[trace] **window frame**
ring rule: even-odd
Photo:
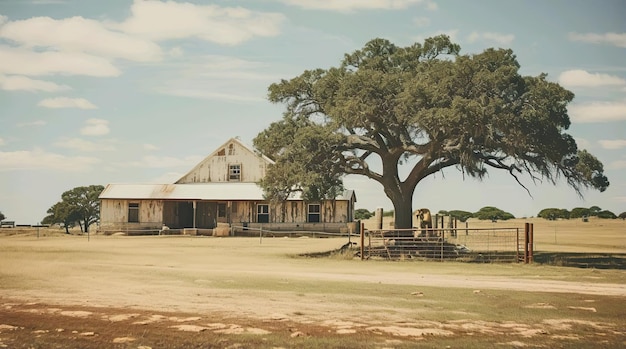
[[[241,172],[242,166],[239,162],[235,164],[229,164],[228,167],[228,181],[240,182],[241,180]]]
[[[128,223],[140,223],[140,213],[139,215],[140,209],[140,203],[138,202],[129,202],[128,205]]]
[[[320,223],[321,221],[321,204],[317,203],[315,204],[307,204],[307,222],[312,223]],[[315,207],[316,207],[317,211],[311,209]]]
[[[270,221],[270,215],[269,204],[257,204],[257,223],[269,223]],[[265,217],[263,219],[259,218],[261,217]],[[265,208],[264,209],[264,210],[261,209]],[[266,212],[261,212],[264,211]]]

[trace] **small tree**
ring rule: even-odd
[[[589,209],[589,215],[592,216],[597,216],[599,212],[603,211],[602,210],[600,207],[596,206],[591,206]]]
[[[614,213],[608,210],[603,210],[599,212],[598,211],[597,216],[598,218],[611,219],[616,219],[617,217]]]
[[[360,220],[367,219],[373,216],[374,214],[368,210],[367,209],[359,208],[361,209],[356,209],[354,214],[355,218],[355,219]]]
[[[449,211],[448,214],[462,222],[466,222],[469,218],[473,217],[473,213],[471,212],[460,210],[451,210],[453,211]]]
[[[503,220],[514,219],[515,217],[510,213],[494,207],[487,206],[482,208],[477,212],[473,216],[481,220]]]
[[[578,207],[573,209],[572,210],[570,214],[570,218],[578,218],[587,217],[590,215],[590,211],[588,208]]]
[[[2,221],[6,218],[4,214],[1,212],[0,213],[0,221]]]
[[[62,194],[62,200],[51,207],[48,211],[49,215],[45,217],[43,221],[47,224],[58,223],[64,223],[67,233],[69,228],[77,224],[81,227],[81,231],[88,232],[90,226],[98,221],[100,216],[100,202],[98,198],[104,187],[100,185],[85,186],[77,187],[67,191]]]
[[[625,218],[626,220],[626,212],[623,212],[619,214],[618,217],[624,220]]]

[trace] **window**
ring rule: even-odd
[[[139,221],[139,203],[129,203],[128,212],[128,222],[131,223],[138,223]]]
[[[239,164],[231,164],[233,165],[229,165],[229,181],[240,181],[241,179],[241,165]]]
[[[218,218],[225,218],[226,216],[226,203],[218,203]]]
[[[265,204],[260,204],[258,205],[257,206],[257,222],[260,223],[269,223],[269,205]]]
[[[320,205],[318,204],[309,204],[308,207],[308,222],[316,223],[320,222]]]

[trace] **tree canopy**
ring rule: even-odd
[[[556,83],[548,81],[545,74],[526,76],[519,75],[520,66],[512,50],[491,48],[477,54],[460,55],[460,46],[450,41],[449,37],[441,35],[407,47],[400,47],[384,39],[372,39],[361,49],[346,55],[337,67],[304,71],[300,76],[272,84],[269,88],[269,100],[286,106],[282,120],[273,123],[254,139],[255,147],[275,161],[261,184],[269,198],[281,200],[294,190],[301,190],[308,200],[332,198],[343,188],[342,181],[344,175],[362,175],[380,183],[394,206],[396,228],[407,228],[412,226],[412,200],[416,185],[425,178],[447,168],[456,168],[466,176],[483,180],[490,169],[507,171],[520,186],[527,188],[520,176],[527,176],[531,182],[556,182],[563,179],[581,196],[583,189],[593,188],[602,191],[609,185],[601,162],[585,150],[579,150],[573,137],[565,132],[570,125],[567,107],[575,95]],[[409,166],[408,175],[401,176],[401,166]]]
[[[74,188],[63,193],[61,201],[56,203],[47,211],[48,215],[43,219],[42,223],[46,224],[63,223],[68,234],[69,229],[77,224],[81,226],[81,231],[88,232],[90,226],[98,221],[100,216],[100,202],[98,198],[100,194],[105,188],[101,185],[91,185],[89,186],[83,186]]]
[[[1,212],[0,213],[0,221],[4,220],[6,218],[4,214]]]

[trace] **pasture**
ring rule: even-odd
[[[138,237],[66,234],[56,230],[20,231],[0,229],[0,347],[19,348],[361,348],[518,348],[616,348],[626,346],[626,271],[622,269],[573,268],[539,264],[469,264],[456,262],[359,260],[348,254],[335,254],[325,258],[305,258],[305,254],[335,250],[347,242],[347,238],[230,238],[171,236]],[[533,220],[535,227],[535,250],[541,252],[583,253],[623,255],[626,251],[626,223],[621,220],[561,221]],[[511,222],[469,222],[470,227],[523,224],[522,219]]]

